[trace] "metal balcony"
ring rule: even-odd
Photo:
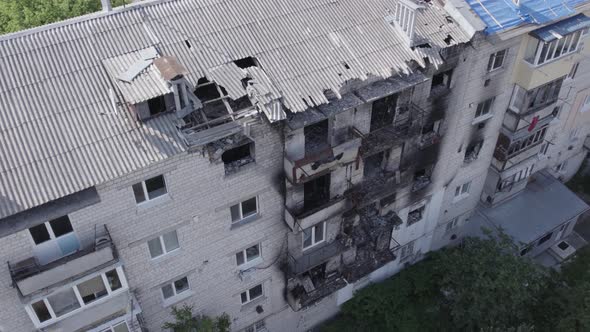
[[[293,160],[285,154],[284,163],[285,173],[288,180],[293,184],[299,184],[310,180],[321,175],[325,174],[335,167],[351,163],[357,161],[359,154],[359,149],[361,145],[361,138],[353,131],[349,130],[348,134],[343,143],[337,145],[333,147],[329,146],[321,150],[298,160]]]
[[[285,220],[288,226],[294,231],[299,231],[310,227],[322,221],[332,217],[345,211],[347,207],[347,202],[345,197],[337,197],[316,208],[299,213],[295,213],[286,208],[285,211]]]

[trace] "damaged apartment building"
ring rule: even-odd
[[[0,270],[0,331],[161,331],[163,323],[173,321],[172,306],[191,305],[195,314],[214,316],[229,314],[233,331],[305,331],[330,318],[359,289],[386,278],[422,258],[428,251],[455,244],[482,226],[504,228],[522,244],[523,255],[536,256],[568,236],[578,215],[588,208],[559,182],[572,176],[585,157],[590,103],[584,44],[588,27],[584,1],[571,0],[566,7],[529,8],[529,22],[518,19],[525,0],[498,14],[483,1],[443,0],[309,1],[248,1],[152,0],[114,9],[104,0],[102,12],[0,37],[0,246],[5,267]],[[531,208],[540,197],[551,202],[556,192],[570,206],[571,215],[556,213],[555,203],[544,205],[542,225],[494,225]],[[534,11],[556,13],[536,21]]]

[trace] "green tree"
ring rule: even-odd
[[[9,33],[42,25],[101,10],[101,0],[0,0],[0,34]],[[131,2],[131,0],[112,0],[112,5],[115,7]]]
[[[231,324],[230,317],[225,313],[218,317],[213,318],[201,315],[192,315],[193,306],[184,305],[182,308],[172,307],[172,313],[175,318],[175,322],[166,322],[161,328],[175,332],[229,332]]]
[[[324,332],[349,331],[525,331],[533,331],[533,319],[529,307],[539,302],[539,295],[547,283],[545,271],[528,261],[514,255],[515,248],[510,240],[504,237],[499,240],[465,239],[461,247],[449,248],[430,254],[425,260],[409,267],[382,283],[372,285],[358,292],[355,297],[343,305],[340,316],[323,327]]]
[[[552,275],[551,282],[545,290],[542,296],[543,300],[539,305],[534,308],[535,319],[538,323],[539,331],[571,331],[575,332],[590,331],[590,247],[586,247],[578,252],[573,258],[562,265],[560,273],[554,272]]]

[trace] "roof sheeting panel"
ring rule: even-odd
[[[495,34],[525,24],[544,24],[565,17],[575,14],[575,6],[582,4],[589,0],[520,0],[520,5],[518,6],[509,0],[465,0],[473,10],[482,20],[487,27],[484,31],[487,34]]]
[[[538,38],[547,42],[554,40],[558,38],[557,36],[563,36],[588,27],[590,26],[590,18],[582,14],[580,14],[573,17],[567,19],[531,32],[530,34]]]
[[[173,56],[189,71],[185,78],[194,85],[212,70],[249,56],[255,57],[261,65],[251,76],[261,87],[259,98],[273,118],[285,117],[276,106],[278,99],[293,112],[301,112],[328,102],[324,94],[326,90],[338,91],[350,81],[388,76],[409,70],[409,62],[420,60],[420,56],[407,47],[384,18],[394,9],[395,0],[373,0],[370,6],[359,0],[307,0],[291,1],[257,0],[172,0],[141,3],[107,13],[98,13],[39,28],[0,37],[0,108],[0,219],[115,178],[186,150],[176,128],[174,115],[162,115],[139,126],[121,106],[113,107],[110,90],[118,86],[116,105],[141,101],[169,92],[161,77],[149,67],[133,80],[133,86],[124,86],[115,77],[140,58],[139,51],[154,46],[164,56]],[[468,41],[468,37],[456,23],[447,21],[445,12],[431,3],[417,13],[417,34],[435,46],[444,47],[444,38],[450,34],[457,43]],[[237,85],[227,90],[238,96]]]

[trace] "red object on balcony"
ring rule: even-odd
[[[528,130],[529,132],[533,130],[536,126],[539,121],[539,116],[535,116],[532,120],[528,128]]]

